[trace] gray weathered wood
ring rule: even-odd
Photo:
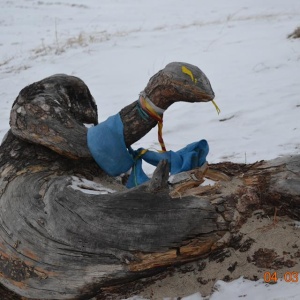
[[[88,194],[87,192],[98,192],[82,184],[82,190],[77,190],[72,176],[64,174],[58,175],[58,170],[48,170],[40,166],[34,166],[25,171],[11,173],[19,175],[8,178],[9,183],[2,189],[1,202],[0,250],[1,254],[0,265],[2,274],[1,282],[11,290],[23,296],[42,299],[70,299],[82,296],[86,298],[101,293],[101,288],[120,284],[143,276],[158,268],[195,259],[223,245],[218,242],[226,231],[236,231],[252,210],[263,207],[270,208],[278,206],[281,214],[287,214],[299,220],[300,216],[299,203],[299,191],[300,157],[296,156],[255,165],[222,164],[213,166],[214,169],[223,171],[230,177],[231,181],[222,181],[203,194],[200,187],[194,194],[202,194],[201,198],[192,196],[171,198],[167,192],[149,193],[146,188],[141,187],[128,191],[109,194]],[[10,135],[4,143],[14,144]]]
[[[108,299],[108,295],[139,278],[147,278],[169,266],[179,264],[197,259],[227,245],[225,237],[238,230],[256,208],[262,208],[271,214],[277,209],[279,213],[300,220],[300,156],[290,156],[268,162],[259,162],[251,165],[228,163],[212,164],[208,170],[191,170],[200,176],[198,179],[167,188],[166,181],[168,169],[165,161],[160,164],[151,183],[128,191],[113,178],[106,175],[91,158],[87,150],[83,122],[96,123],[96,114],[93,100],[84,84],[75,78],[75,95],[61,87],[51,85],[52,78],[45,94],[45,83],[24,90],[13,105],[10,130],[0,147],[0,283],[11,291],[0,289],[0,296],[4,299],[75,299],[88,299],[95,296],[99,299]],[[203,173],[217,182],[212,186],[201,186]],[[123,116],[124,127],[131,128],[130,121],[135,108],[133,104],[128,118]],[[195,101],[187,84],[187,100]],[[85,99],[86,109],[80,109],[80,101]],[[127,134],[128,142],[135,139],[134,135]],[[148,93],[155,100],[155,88]],[[81,92],[86,95],[79,99],[76,94]],[[55,104],[56,97],[61,101],[59,105]],[[154,124],[149,121],[147,130]],[[58,77],[60,83],[67,79]],[[136,135],[144,134],[142,129]]]
[[[213,233],[216,229],[215,220],[216,214],[212,205],[207,201],[200,202],[194,197],[189,197],[183,202],[170,198],[166,185],[163,191],[159,190],[167,178],[167,170],[161,165],[157,173],[158,181],[153,180],[148,186],[128,191],[114,179],[106,175],[94,162],[87,147],[85,123],[97,124],[97,110],[95,102],[88,88],[83,81],[76,77],[58,74],[29,85],[22,90],[13,104],[10,122],[11,128],[0,148],[0,282],[14,292],[24,297],[47,299],[69,299],[79,297],[85,298],[98,293],[100,288],[141,277],[144,271],[155,269],[155,261],[162,256],[161,266],[190,259],[189,255],[179,257],[178,248],[188,240],[202,234]],[[185,64],[194,75],[190,76],[182,72],[182,63],[172,63],[159,73],[161,78],[160,91],[164,90],[166,75],[168,79],[168,87],[178,85],[180,92],[175,100],[174,94],[158,96],[149,91],[153,103],[162,107],[169,106],[175,101],[211,101],[214,95],[206,77],[197,67]],[[157,123],[151,118],[145,121],[137,115],[136,102],[120,112],[124,127],[125,145],[129,145],[140,138]],[[197,97],[191,97],[191,92],[195,93]],[[184,97],[184,88],[188,95]],[[200,81],[206,79],[205,85]],[[148,90],[152,83],[150,79]],[[106,189],[109,193],[103,194]]]
[[[195,197],[186,197],[184,201],[171,199],[166,190],[156,193],[150,192],[145,188],[141,187],[127,191],[103,195],[87,187],[77,190],[74,178],[66,174],[59,174],[60,168],[50,170],[43,165],[35,165],[19,171],[17,167],[9,176],[3,177],[2,185],[0,219],[0,249],[1,255],[0,264],[2,274],[1,281],[5,286],[23,296],[45,299],[68,299],[80,295],[87,295],[93,291],[87,287],[95,285],[98,289],[114,279],[117,283],[138,275],[130,273],[130,265],[142,261],[138,253],[164,253],[180,247],[184,240],[192,239],[200,234],[212,234],[217,228],[215,223],[216,215],[214,208],[208,200],[200,201]],[[13,137],[10,133],[2,147],[14,146]],[[36,151],[37,145],[28,145],[30,150]],[[94,192],[97,194],[90,194],[86,192]],[[19,142],[25,146],[26,142]],[[101,186],[96,187],[101,191]]]
[[[213,100],[215,96],[209,81],[205,74],[200,69],[193,65],[179,62],[174,62],[169,64],[162,70],[152,76],[144,90],[145,93],[155,105],[163,109],[167,109],[171,105],[176,102],[182,101],[185,102],[207,102]],[[120,113],[123,123],[126,124],[124,131],[125,142],[127,146],[131,145],[142,137],[152,129],[157,123],[156,121],[150,118],[147,120],[141,117],[137,109],[137,101],[121,109]],[[191,77],[182,71],[182,67],[186,67],[190,71]]]

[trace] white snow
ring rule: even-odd
[[[268,284],[263,282],[263,280],[259,280],[255,282],[240,277],[240,278],[231,282],[227,283],[221,280],[217,281],[214,287],[215,291],[211,296],[206,297],[202,297],[200,293],[195,293],[195,294],[180,298],[182,300],[223,300],[225,299],[232,300],[298,300],[300,293],[300,282],[293,282],[287,283],[280,279],[278,280],[276,284]],[[135,296],[127,299],[128,300],[148,300],[143,298]],[[170,298],[166,297],[161,300],[176,300],[179,298]]]
[[[261,280],[254,282],[241,278],[229,283],[226,283],[222,281],[217,281],[215,285],[216,291],[209,299],[212,300],[219,300],[223,299],[238,300],[242,299],[247,300],[253,300],[251,299],[260,300],[278,300],[299,299],[300,283],[298,282],[291,282],[287,283],[282,280],[278,280],[277,284],[266,284]]]
[[[171,61],[183,61],[194,64],[201,68],[210,80],[216,95],[216,102],[221,109],[219,117],[212,104],[198,103],[192,104],[176,103],[165,112],[163,133],[167,149],[177,150],[196,140],[206,139],[210,146],[208,161],[212,163],[226,160],[248,163],[263,159],[271,159],[282,155],[299,153],[300,143],[300,39],[287,39],[287,35],[300,25],[300,0],[210,0],[146,0],[78,0],[40,1],[36,0],[10,1],[0,0],[0,141],[9,128],[9,115],[11,106],[18,93],[24,86],[56,73],[68,73],[82,78],[89,87],[98,105],[100,122],[134,100],[146,85],[150,77]],[[218,289],[210,299],[300,299],[300,285],[280,282],[276,285],[269,286],[240,279],[231,283],[218,282]],[[133,146],[159,149],[156,128]],[[186,299],[201,299],[199,294]],[[149,166],[145,166],[147,173],[152,170]]]
[[[108,188],[103,185],[99,183],[94,182],[83,178],[75,177],[77,176],[72,176],[72,177],[69,187],[75,190],[78,190],[82,192],[82,193],[89,194],[99,195],[100,194],[110,194],[116,192],[115,190]]]

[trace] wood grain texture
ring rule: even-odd
[[[187,260],[200,255],[200,253],[181,255],[175,251],[176,256],[172,259],[162,258],[163,254],[181,247],[188,240],[203,234],[213,234],[217,229],[215,222],[217,216],[213,206],[207,201],[200,201],[195,197],[186,197],[184,201],[171,199],[166,189],[157,193],[148,191],[148,184],[135,189],[109,194],[91,194],[74,188],[73,177],[62,172],[61,168],[49,170],[42,165],[29,167],[18,171],[16,162],[14,172],[8,174],[6,167],[1,170],[2,185],[0,220],[0,251],[1,283],[22,296],[43,299],[70,299],[80,296],[87,297],[98,289],[112,282],[119,283],[141,276],[145,270],[160,267]],[[13,145],[18,142],[25,147],[26,143],[10,135],[2,145],[2,149]],[[153,253],[156,263],[149,263],[148,253]],[[46,149],[39,145],[41,152]],[[37,148],[37,144],[31,146]]]
[[[299,203],[300,157],[296,156],[269,162],[262,162],[252,165],[243,165],[227,163],[209,166],[217,172],[221,170],[230,177],[230,181],[219,181],[215,187],[205,191],[200,197],[194,196],[171,198],[168,191],[149,192],[146,185],[131,190],[109,194],[92,194],[74,188],[73,177],[57,171],[35,166],[21,171],[15,170],[11,173],[6,168],[1,168],[1,174],[12,174],[5,177],[1,176],[0,255],[1,283],[16,293],[29,298],[46,299],[88,299],[93,296],[106,294],[108,286],[110,292],[122,284],[154,274],[163,268],[197,259],[227,244],[221,239],[226,232],[236,232],[254,209],[263,208],[273,214],[274,207],[278,207],[280,214],[286,214],[300,220]],[[26,142],[19,141],[24,146]],[[6,142],[1,147],[6,147]]]
[[[134,289],[134,281],[142,278],[144,282],[167,267],[199,259],[227,246],[230,235],[239,231],[240,226],[246,221],[255,209],[263,209],[270,215],[274,214],[274,208],[279,214],[292,216],[295,220],[300,220],[300,156],[289,156],[268,162],[264,161],[249,165],[229,163],[222,163],[209,166],[209,171],[192,170],[193,174],[206,174],[216,181],[213,186],[201,186],[202,178],[197,178],[197,182],[185,183],[183,187],[168,185],[168,164],[161,162],[150,183],[128,190],[114,178],[108,176],[101,170],[90,156],[86,143],[86,129],[83,123],[97,123],[97,113],[95,103],[87,87],[80,79],[63,75],[56,75],[24,88],[13,105],[11,116],[11,127],[0,147],[0,297],[7,299],[87,299],[94,297],[101,299],[120,299],[129,285]],[[214,96],[210,86],[200,70],[187,65],[195,76],[191,77],[181,71],[182,63],[175,63],[168,66],[151,78],[145,90],[156,105],[166,108],[175,101],[210,101]],[[156,121],[140,119],[134,103],[121,110],[126,144],[130,145],[155,126]]]
[[[173,62],[168,64],[165,68],[161,70],[151,77],[144,91],[147,97],[159,108],[166,109],[174,103],[177,102],[205,102],[213,100],[215,96],[209,81],[205,74],[197,67],[190,64],[179,62]],[[121,118],[124,125],[124,136],[127,147],[137,141],[150,131],[157,123],[155,120],[142,118],[137,109],[137,100],[120,111]],[[193,75],[194,81],[186,74],[182,70],[183,66],[187,67]]]

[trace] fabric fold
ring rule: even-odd
[[[156,152],[148,150],[142,155],[144,148],[140,148],[134,151],[131,147],[127,149],[124,139],[123,128],[123,124],[120,115],[118,114],[110,117],[105,121],[95,126],[88,129],[87,142],[90,152],[97,163],[106,173],[112,176],[117,176],[128,171],[132,168],[126,187],[130,188],[136,186],[150,180],[143,170],[142,165],[142,160],[150,164],[156,166],[162,160],[168,160],[170,167],[170,173],[175,174],[193,169],[202,166],[205,162],[209,151],[209,147],[207,141],[203,139],[197,142],[192,143],[177,151]]]

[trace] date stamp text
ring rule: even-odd
[[[290,272],[285,272],[283,278],[284,281],[287,282],[298,282],[299,280],[299,273],[297,272],[292,271]],[[275,283],[278,281],[278,277],[277,272],[265,272],[263,278],[264,278],[264,282],[269,283]]]

